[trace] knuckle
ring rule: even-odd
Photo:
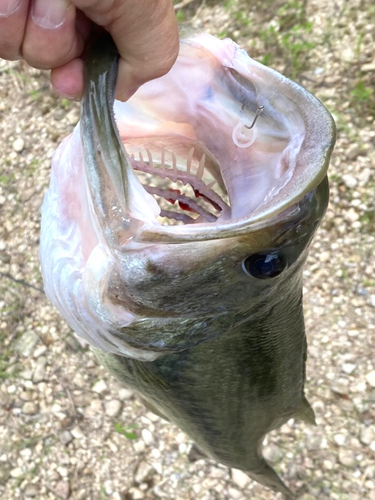
[[[33,43],[25,43],[23,47],[23,56],[27,63],[32,66],[39,69],[52,69],[60,66],[64,64],[69,61],[69,55],[63,47],[58,45],[51,46],[47,46],[44,44],[40,45],[36,45]]]

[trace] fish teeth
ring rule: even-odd
[[[194,152],[194,147],[192,147],[189,152],[187,157],[186,164],[186,171],[189,175],[190,173],[191,167],[191,163]]]
[[[173,173],[174,177],[173,180],[175,183],[178,177],[177,166],[177,162],[175,154],[172,151],[172,159]]]
[[[161,150],[161,161],[160,163],[162,171],[163,169],[164,171],[166,167],[165,166],[165,152],[164,145]]]
[[[199,163],[199,165],[198,169],[196,173],[196,176],[197,180],[201,180],[204,172],[205,160],[205,155],[204,153]]]
[[[143,152],[139,152],[139,159],[140,165],[143,169],[144,165],[144,161],[142,153]]]
[[[148,155],[149,167],[152,169],[154,169],[153,159],[150,151],[148,150],[150,149],[146,149],[147,157]]]
[[[228,217],[229,207],[220,195],[212,189],[217,184],[217,180],[213,179],[209,184],[206,184],[207,180],[203,180],[206,170],[206,154],[203,153],[197,166],[192,169],[195,148],[191,146],[186,158],[186,170],[180,170],[178,167],[178,161],[179,157],[172,151],[162,146],[159,151],[157,165],[155,166],[153,157],[150,149],[146,148],[142,151],[138,151],[139,161],[134,161],[134,169],[154,176],[158,176],[162,179],[167,179],[175,183],[178,182],[185,186],[190,186],[196,198],[201,198],[198,204],[193,196],[183,194],[175,195],[176,189],[168,189],[151,186],[147,183],[142,182],[143,186],[149,194],[163,198],[168,201],[178,201],[181,209],[186,210],[192,209],[198,216],[194,222],[214,222],[219,216],[224,218]],[[189,218],[189,222],[186,218],[172,216],[172,211],[169,218],[178,220],[183,223],[191,223],[194,219]],[[159,183],[154,178],[151,183]],[[147,153],[147,160],[143,157]]]

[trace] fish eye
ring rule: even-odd
[[[287,268],[287,263],[286,259],[284,255],[276,252],[272,252],[268,253],[260,253],[252,255],[244,259],[242,263],[242,267],[246,273],[256,278],[261,279],[266,279],[273,278],[277,276],[283,272]]]

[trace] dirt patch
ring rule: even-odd
[[[79,344],[42,292],[38,258],[41,203],[48,184],[51,155],[64,136],[71,132],[79,117],[78,105],[52,95],[47,74],[27,67],[23,62],[0,62],[0,343],[0,496],[5,500],[32,497],[40,499],[67,498],[87,500],[159,498],[204,500],[254,498],[270,499],[278,496],[245,478],[242,474],[205,460],[187,461],[191,443],[181,431],[145,410],[139,401],[98,366],[91,352]],[[301,499],[375,499],[375,270],[374,266],[375,180],[375,8],[372,0],[304,1],[194,1],[177,11],[180,20],[191,20],[197,27],[220,37],[230,36],[255,58],[300,82],[329,108],[337,124],[337,144],[330,167],[331,203],[322,226],[315,238],[304,274],[306,321],[309,345],[306,391],[317,415],[317,428],[292,421],[268,437],[266,456]]]

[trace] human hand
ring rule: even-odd
[[[42,69],[51,69],[52,85],[56,91],[68,97],[80,97],[83,91],[83,61],[81,57],[90,38],[103,27],[112,35],[120,54],[117,98],[125,100],[131,96],[142,83],[162,75],[169,71],[177,56],[178,50],[178,33],[172,0],[5,0],[0,0],[0,57],[11,60],[22,58],[31,66]]]

